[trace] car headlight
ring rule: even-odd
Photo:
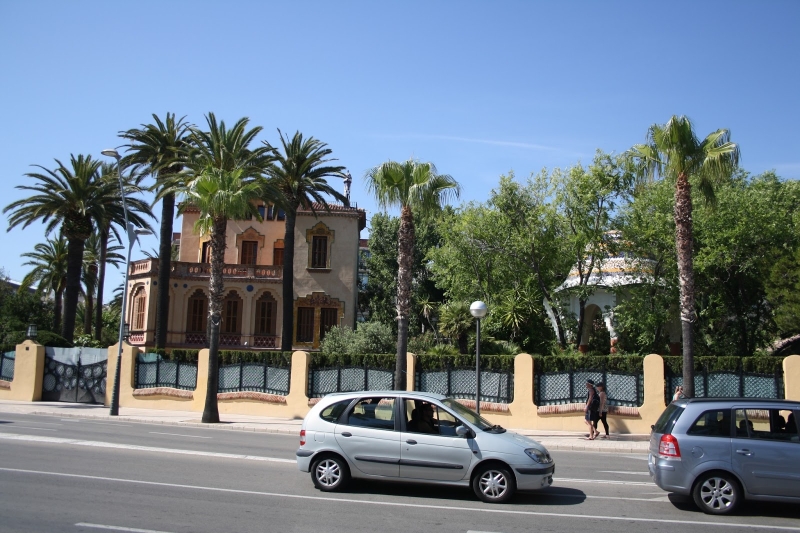
[[[537,463],[546,464],[551,463],[552,459],[549,454],[545,452],[535,448],[530,448],[524,450],[527,455]]]

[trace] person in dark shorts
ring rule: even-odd
[[[609,426],[607,421],[608,407],[608,400],[604,383],[598,383],[596,386],[598,396],[600,400],[600,404],[597,412],[598,416],[593,419],[593,425],[596,430],[598,426],[598,422],[602,422],[605,431],[605,435],[601,437],[607,439],[609,438]]]
[[[587,391],[587,398],[584,410],[585,412],[585,422],[589,428],[589,434],[588,436],[589,440],[594,440],[599,434],[594,423],[594,417],[599,416],[597,410],[597,406],[599,406],[599,398],[595,389],[593,380],[589,379],[586,383]]]

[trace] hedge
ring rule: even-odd
[[[290,367],[292,352],[258,351],[220,350],[219,354],[220,364],[226,365],[230,364],[247,363],[260,363],[275,367]]]
[[[449,355],[438,356],[440,355],[421,354],[417,356],[417,366],[418,370],[429,371],[434,371],[443,370],[447,368],[475,368],[475,356],[467,354]],[[515,356],[503,355],[487,355],[480,357],[480,363],[482,371],[507,372],[513,372]]]
[[[534,355],[534,372],[568,372],[574,370],[600,370],[605,369],[606,371],[636,374],[643,372],[643,358],[639,356],[594,356],[590,355],[574,356],[546,356]]]

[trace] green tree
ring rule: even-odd
[[[61,331],[62,303],[63,295],[66,285],[67,261],[67,240],[60,235],[58,239],[49,239],[44,243],[35,244],[33,252],[21,253],[21,257],[29,259],[22,266],[31,266],[32,270],[26,274],[21,283],[20,290],[25,290],[33,285],[37,285],[36,294],[39,298],[52,292],[54,300],[52,331]]]
[[[324,195],[329,195],[347,205],[347,198],[330,186],[325,178],[332,177],[344,177],[343,173],[344,167],[329,165],[334,159],[329,157],[332,152],[325,143],[312,137],[305,138],[299,131],[290,139],[279,130],[283,152],[274,150],[272,146],[265,142],[265,146],[276,153],[276,162],[268,167],[267,172],[273,184],[280,192],[282,197],[279,203],[286,213],[284,245],[285,252],[284,256],[282,290],[283,307],[282,318],[281,350],[291,351],[293,343],[294,267],[295,231],[297,212],[301,207],[315,213],[320,207],[328,212],[330,208]]]
[[[33,185],[17,185],[18,190],[32,191],[33,195],[13,202],[4,209],[4,213],[9,213],[9,230],[21,224],[23,228],[36,221],[44,222],[46,235],[58,227],[68,242],[67,275],[64,302],[64,313],[61,335],[71,343],[74,335],[77,307],[81,286],[81,274],[83,259],[84,242],[92,232],[94,221],[99,219],[103,210],[103,202],[114,194],[110,183],[101,179],[99,171],[101,163],[90,156],[72,155],[69,168],[56,159],[57,167],[53,170],[37,165],[43,172],[26,173],[26,176],[38,181]]]
[[[37,325],[41,333],[48,330],[49,325],[53,323],[53,307],[52,302],[43,300],[39,294],[29,292],[26,285],[21,285],[20,290],[14,290],[8,282],[8,277],[4,270],[0,268],[0,344],[15,344],[20,342],[23,338],[28,325],[32,323]],[[47,336],[43,334],[40,338]]]
[[[86,241],[84,251],[84,261],[82,275],[82,281],[84,285],[84,292],[85,302],[83,335],[92,335],[92,321],[96,304],[102,321],[102,306],[101,273],[104,278],[105,266],[110,264],[118,268],[125,263],[125,256],[119,253],[125,247],[118,245],[108,246],[107,241],[108,237],[103,235],[98,231],[94,231]],[[94,339],[100,342],[102,330],[95,329]]]
[[[450,176],[439,174],[433,164],[410,160],[403,163],[389,161],[366,172],[367,187],[382,208],[399,207],[401,211],[398,235],[398,267],[397,314],[398,328],[397,359],[395,373],[395,387],[400,390],[406,390],[406,362],[409,328],[409,318],[412,300],[411,295],[412,267],[414,243],[414,223],[413,212],[418,211],[422,216],[437,211],[452,196],[458,197],[460,190],[459,184]]]
[[[440,312],[440,331],[451,339],[455,341],[459,348],[460,353],[465,354],[469,352],[468,339],[468,334],[472,328],[474,323],[474,319],[470,312],[470,303],[466,301],[452,300],[442,305]]]
[[[648,131],[646,143],[634,146],[628,154],[639,164],[639,179],[650,180],[661,177],[675,184],[674,216],[676,228],[676,239],[677,258],[680,286],[680,311],[683,346],[683,383],[685,394],[690,397],[694,396],[694,339],[693,324],[696,319],[693,262],[692,182],[709,202],[714,202],[714,185],[730,176],[738,165],[739,149],[737,144],[730,142],[730,132],[725,129],[716,130],[701,141],[696,137],[691,122],[684,116],[673,116],[665,125],[653,124]]]
[[[121,137],[130,142],[127,146],[128,155],[122,160],[125,165],[136,165],[155,178],[154,190],[159,191],[165,186],[168,178],[175,178],[183,170],[188,155],[189,145],[188,140],[189,126],[184,117],[177,119],[174,113],[167,113],[163,122],[156,114],[152,115],[154,123],[141,125],[140,129],[131,129],[119,133]],[[159,260],[158,275],[155,344],[159,347],[166,347],[168,315],[170,264],[175,213],[175,195],[168,192],[161,195],[161,214],[159,238]]]

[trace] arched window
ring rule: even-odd
[[[277,302],[271,294],[267,292],[260,297],[256,302],[256,314],[255,335],[276,335]]]
[[[187,333],[205,333],[207,329],[208,307],[208,300],[202,289],[197,289],[190,297],[188,301],[187,325],[186,330]]]
[[[145,329],[146,294],[144,287],[139,286],[136,290],[133,297],[133,311],[132,330],[141,330]]]
[[[223,301],[223,317],[220,331],[224,334],[239,334],[241,331],[241,319],[242,301],[236,291],[230,291]]]

